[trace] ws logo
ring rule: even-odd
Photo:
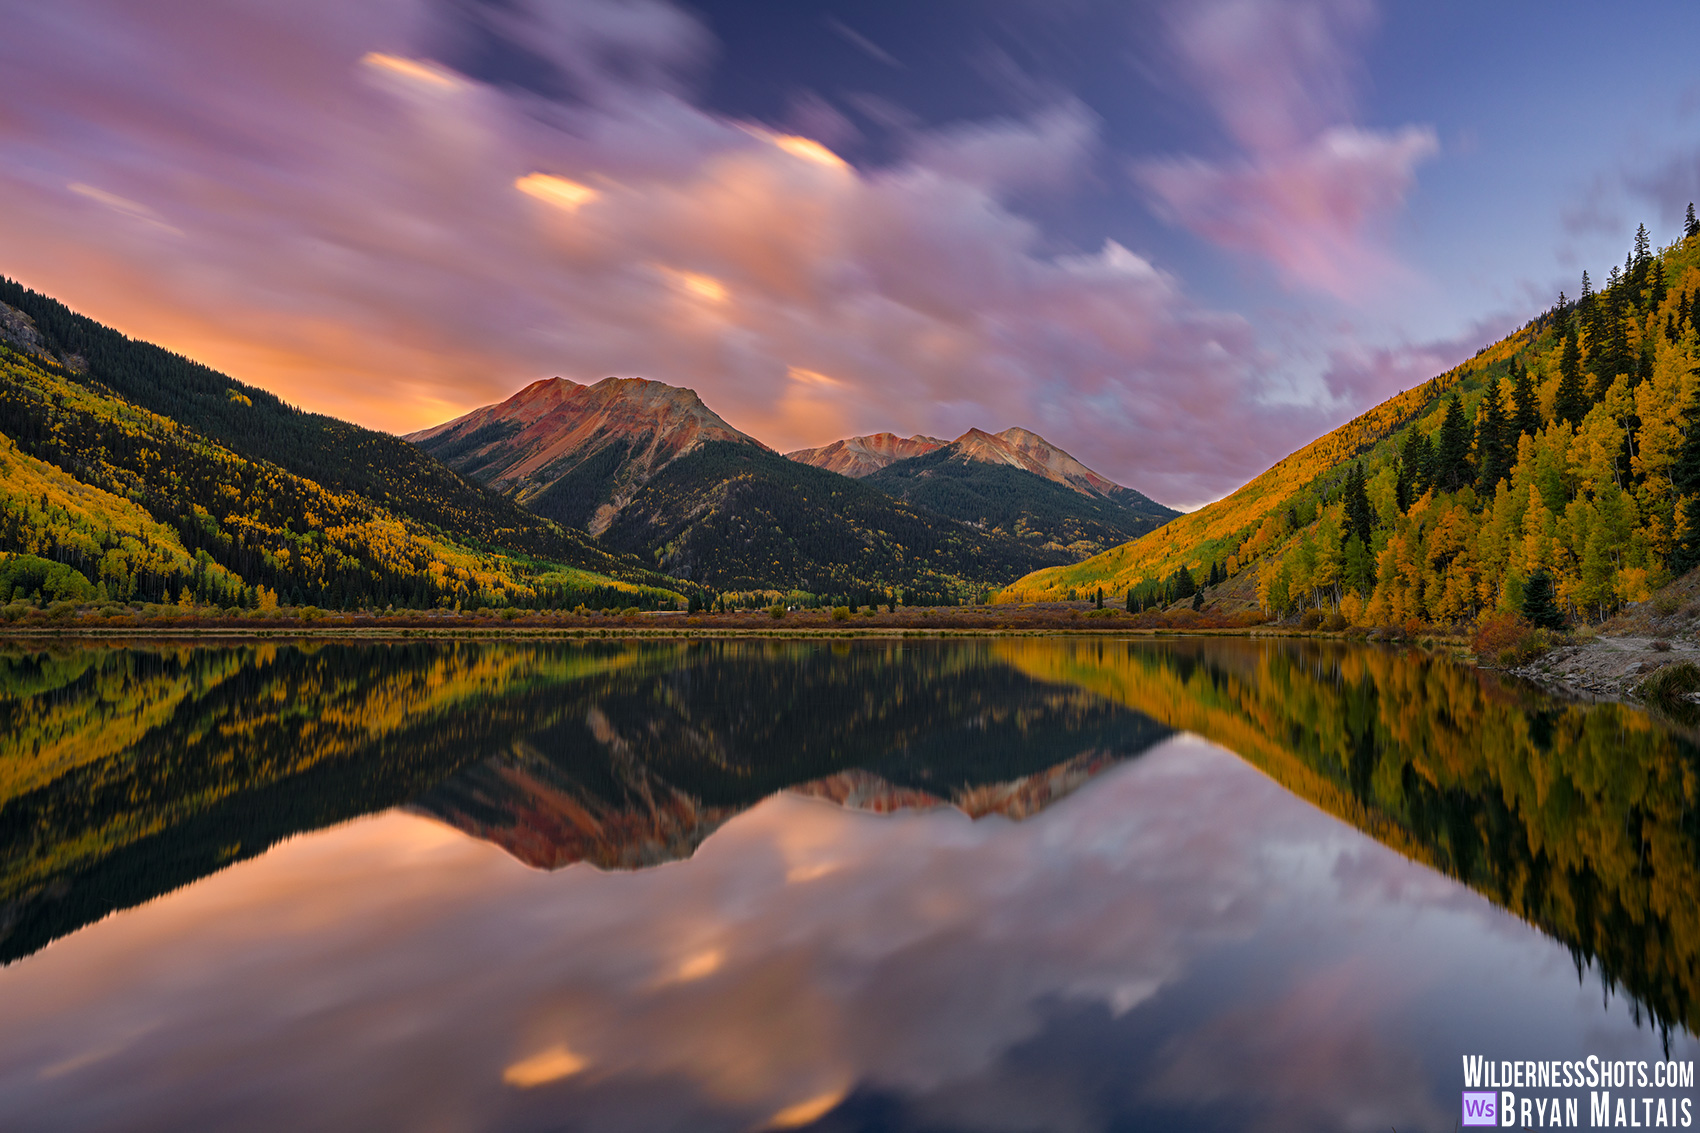
[[[1495,1093],[1490,1091],[1463,1091],[1462,1096],[1462,1125],[1466,1127],[1477,1126],[1497,1126],[1497,1099]]]

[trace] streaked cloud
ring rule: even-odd
[[[847,163],[825,146],[811,139],[795,135],[782,135],[774,137],[774,143],[784,152],[811,162],[837,169],[848,169]]]
[[[504,1069],[502,1077],[505,1084],[523,1089],[531,1089],[560,1080],[581,1072],[587,1064],[585,1059],[573,1053],[564,1046],[557,1044],[512,1064]]]
[[[1373,302],[1415,282],[1415,276],[1389,249],[1386,230],[1414,184],[1416,167],[1440,151],[1435,130],[1423,124],[1382,131],[1354,124],[1359,42],[1377,20],[1370,0],[1206,0],[1171,8],[1170,37],[1183,72],[1213,110],[1241,156],[1224,160],[1191,155],[1139,160],[1132,168],[1160,215],[1220,247],[1262,259],[1287,286],[1314,289],[1356,306]]]
[[[361,58],[361,62],[376,71],[401,78],[421,85],[447,91],[463,88],[466,84],[462,78],[450,70],[430,61],[410,59],[378,52],[369,52]]]
[[[1246,318],[1206,306],[1142,250],[1112,241],[1091,254],[1047,238],[1018,205],[1035,192],[1062,197],[1091,182],[1100,124],[1087,108],[1062,96],[1024,115],[910,133],[902,155],[880,169],[857,168],[817,138],[724,118],[691,102],[683,79],[711,47],[701,28],[675,7],[602,1],[476,10],[482,34],[524,46],[535,76],[524,83],[478,79],[467,31],[421,0],[369,8],[312,0],[262,19],[247,9],[120,11],[116,0],[71,0],[19,13],[1,71],[0,176],[11,206],[0,220],[10,273],[134,334],[157,340],[315,409],[403,432],[504,397],[535,377],[639,375],[694,388],[726,418],[783,451],[879,430],[937,435],[1023,423],[1115,478],[1171,503],[1206,500],[1233,488],[1340,417],[1341,397],[1294,398]],[[166,260],[125,234],[145,212],[67,207],[67,193],[42,194],[41,183],[84,185],[155,210],[186,233]],[[1363,221],[1275,251],[1305,273],[1356,238],[1400,184],[1397,168],[1350,201]],[[1333,169],[1319,157],[1252,174],[1224,167],[1196,195],[1231,202]],[[1288,211],[1248,219],[1220,207],[1196,216],[1249,247],[1268,248]],[[1341,157],[1362,139],[1339,134],[1323,154],[1356,170],[1415,162],[1419,144]]]
[[[81,182],[73,182],[65,186],[69,192],[98,203],[126,217],[143,222],[157,229],[179,236],[185,235],[181,229],[167,223],[152,209],[145,205]]]
[[[663,267],[661,270],[683,291],[692,296],[715,304],[724,303],[729,299],[729,293],[724,283],[714,277],[694,272]]]
[[[513,185],[522,193],[569,212],[575,212],[583,206],[595,200],[600,194],[590,186],[565,178],[535,172],[517,178]]]
[[[1222,247],[1263,257],[1290,284],[1312,288],[1352,303],[1397,284],[1409,285],[1414,279],[1378,239],[1377,224],[1397,212],[1415,178],[1415,167],[1440,149],[1432,128],[1410,127],[1391,133],[1341,126],[1328,128],[1302,148],[1271,153],[1236,163],[1214,164],[1194,159],[1154,161],[1141,166],[1138,174],[1166,217]]]
[[[823,1093],[785,1107],[776,1113],[760,1127],[766,1129],[783,1129],[798,1128],[813,1123],[825,1115],[842,1102],[848,1091],[842,1088]]]

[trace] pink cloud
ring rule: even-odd
[[[1374,6],[1367,0],[1303,0],[1277,3],[1272,0],[1211,0],[1174,8],[1170,35],[1199,92],[1214,106],[1231,136],[1248,151],[1269,153],[1301,148],[1324,128],[1351,118],[1357,65],[1353,45],[1374,23]]]
[[[1220,246],[1258,255],[1270,262],[1288,283],[1318,289],[1346,301],[1361,298],[1366,288],[1409,282],[1410,274],[1375,238],[1375,224],[1402,204],[1418,163],[1439,151],[1433,129],[1411,126],[1390,134],[1338,125],[1322,132],[1302,148],[1264,154],[1243,162],[1217,166],[1194,159],[1158,161],[1143,166],[1138,175],[1168,218]]]
[[[1476,353],[1482,344],[1497,341],[1517,329],[1525,321],[1517,316],[1502,315],[1474,322],[1464,333],[1444,339],[1384,346],[1368,346],[1347,339],[1330,350],[1322,380],[1332,395],[1345,403],[1360,406],[1372,405],[1420,384],[1459,365]]]
[[[1169,29],[1188,79],[1214,109],[1242,156],[1218,161],[1181,157],[1142,162],[1133,171],[1161,215],[1222,248],[1263,258],[1287,285],[1317,290],[1359,304],[1412,282],[1411,274],[1384,245],[1384,222],[1399,209],[1414,181],[1416,166],[1439,151],[1435,132],[1425,125],[1384,132],[1353,125],[1357,41],[1375,24],[1375,12],[1368,0],[1307,0],[1294,4],[1265,0],[1216,0],[1177,8]]]

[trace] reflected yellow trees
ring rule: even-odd
[[[1087,687],[1172,727],[1192,731],[1235,751],[1290,790],[1408,855],[1450,874],[1569,945],[1578,963],[1597,961],[1607,982],[1618,981],[1662,1022],[1695,1028],[1700,982],[1700,751],[1677,731],[1628,705],[1566,703],[1475,669],[1421,653],[1315,643],[1215,641],[1165,643],[1012,641],[1000,644],[999,655],[1035,677]]]

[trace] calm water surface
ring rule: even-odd
[[[1681,730],[1621,705],[1576,706],[1421,653],[1292,642],[1056,639],[958,642],[346,645],[0,651],[0,1128],[152,1130],[1109,1130],[1452,1130],[1459,1117],[1460,1057],[1694,1059],[1700,971],[1700,752]]]

